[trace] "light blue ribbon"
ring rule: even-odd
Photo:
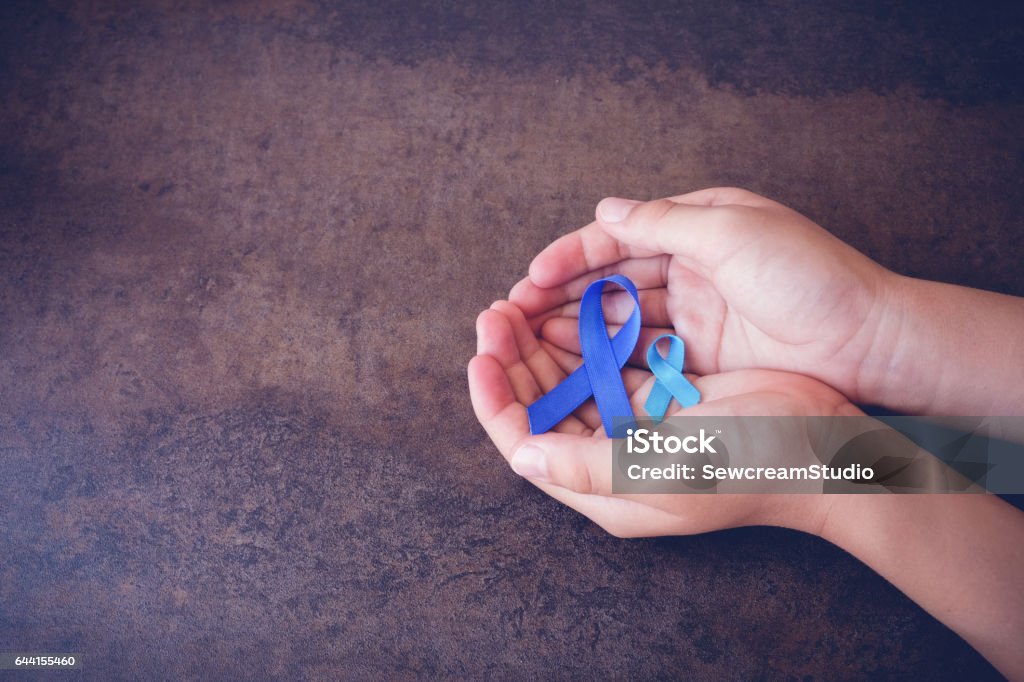
[[[683,340],[673,334],[665,334],[658,337],[649,347],[647,353],[647,363],[655,378],[655,382],[652,387],[644,408],[656,424],[662,421],[674,396],[682,407],[690,407],[700,402],[700,392],[683,375],[685,348]],[[662,356],[657,348],[657,343],[663,339],[668,339],[670,343],[667,358]]]
[[[626,429],[635,427],[634,415],[620,373],[638,341],[641,324],[639,297],[635,285],[623,275],[613,275],[593,282],[587,287],[581,300],[579,315],[579,334],[583,364],[552,390],[529,406],[528,413],[531,434],[535,435],[547,432],[575,410],[593,395],[597,404],[606,433],[611,437],[624,438]],[[612,282],[625,289],[632,296],[635,306],[627,321],[613,338],[608,337],[602,306],[601,298],[604,286]]]

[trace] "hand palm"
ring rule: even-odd
[[[666,308],[671,329],[679,330],[694,349],[706,357],[715,356],[706,369],[717,372],[752,367],[767,367],[820,375],[820,369],[827,363],[849,368],[853,373],[863,357],[861,338],[871,314],[872,299],[859,278],[833,264],[825,264],[819,251],[817,262],[811,253],[792,251],[778,253],[762,243],[778,236],[753,240],[721,263],[713,273],[705,276],[692,269],[680,258],[672,257],[667,269],[665,288]],[[690,335],[685,332],[695,326],[700,326],[699,333]]]
[[[530,435],[525,407],[555,386],[583,362],[580,356],[538,338],[517,306],[501,300],[479,316],[477,323],[478,353],[469,366],[470,391],[477,417],[505,458],[509,458]],[[579,493],[574,490],[598,485],[588,480],[571,490],[558,486],[539,484],[545,492],[580,511],[616,535],[645,535],[694,533],[743,523],[754,508],[766,502],[761,495],[742,495],[738,504],[724,504],[718,496],[646,495],[637,497]],[[751,370],[692,378],[704,397],[701,404],[687,410],[687,414],[742,415],[842,414],[854,410],[845,398],[825,385],[803,376],[760,370]],[[578,445],[578,440],[607,441],[595,403],[590,400],[555,428],[556,436],[566,447]],[[635,412],[644,415],[643,404],[654,378],[648,372],[628,367],[621,373]],[[606,453],[610,460],[611,446],[595,449],[599,457]],[[674,402],[669,414],[682,411]]]
[[[531,265],[531,276],[515,286],[509,298],[522,308],[541,337],[564,350],[579,352],[576,316],[583,290],[589,282],[615,272],[625,274],[640,286],[643,330],[630,364],[644,368],[647,345],[661,333],[677,333],[687,342],[687,367],[704,374],[743,368],[760,367],[805,373],[834,385],[856,388],[862,364],[878,328],[882,298],[880,268],[798,213],[757,196],[756,206],[721,206],[715,219],[724,225],[685,256],[647,250],[617,242],[596,222],[551,244]],[[609,323],[618,324],[625,320],[634,304],[623,293],[605,296]]]

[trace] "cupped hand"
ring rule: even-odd
[[[616,272],[631,278],[639,287],[644,328],[630,363],[645,368],[644,353],[651,340],[664,333],[676,333],[687,342],[687,369],[706,375],[753,367],[802,373],[825,382],[857,401],[872,402],[885,378],[889,357],[886,348],[900,327],[896,276],[793,210],[750,192],[732,188],[720,188],[644,203],[609,198],[599,203],[596,221],[553,242],[533,260],[527,277],[513,288],[508,299],[522,310],[532,327],[554,349],[579,353],[577,322],[580,298],[589,282]],[[634,305],[628,295],[618,292],[604,295],[607,320],[614,325],[624,322]]]
[[[477,318],[478,353],[468,365],[469,386],[475,413],[497,448],[515,470],[551,496],[582,513],[615,536],[626,537],[690,534],[743,525],[782,525],[817,533],[827,516],[828,497],[819,495],[655,495],[612,494],[612,448],[592,399],[563,421],[550,433],[531,437],[526,407],[555,386],[583,362],[579,355],[537,337],[520,308],[506,301],[498,301]],[[838,415],[860,413],[842,394],[806,376],[767,370],[746,370],[688,377],[702,393],[702,403],[683,411],[674,401],[668,414],[709,415]],[[621,374],[635,413],[640,415],[654,377],[647,371],[626,367]]]

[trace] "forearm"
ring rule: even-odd
[[[894,276],[888,297],[891,311],[862,367],[863,396],[869,401],[911,414],[954,415],[1024,415],[1024,299],[947,284]]]
[[[997,497],[986,494],[920,495],[836,495],[829,498],[830,509],[821,536],[846,550],[882,575],[921,607],[955,631],[1011,679],[1024,679],[1024,650],[1019,646],[1024,639],[1024,592],[1019,587],[1024,574],[1024,514]]]

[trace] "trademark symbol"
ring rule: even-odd
[[[716,434],[722,434],[722,430],[720,429],[716,429]]]

